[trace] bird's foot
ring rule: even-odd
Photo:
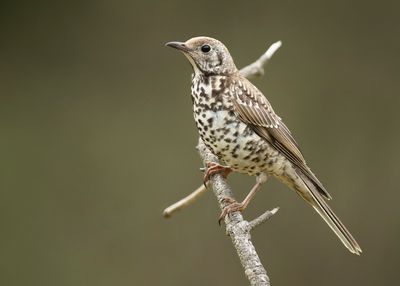
[[[219,225],[220,225],[222,220],[228,215],[228,216],[232,213],[238,211],[242,212],[245,208],[245,207],[244,203],[239,203],[234,199],[229,197],[225,197],[223,200],[223,202],[227,204],[224,208],[218,220]]]
[[[203,182],[205,186],[212,175],[219,173],[225,178],[227,177],[232,170],[230,167],[224,166],[221,165],[214,162],[210,162],[206,164],[206,170],[203,178]]]

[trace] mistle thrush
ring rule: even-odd
[[[222,172],[226,175],[231,171],[257,176],[256,184],[241,204],[227,197],[228,205],[222,213],[220,218],[234,211],[243,211],[262,184],[266,181],[268,176],[273,175],[299,194],[305,201],[311,205],[330,227],[343,243],[352,253],[361,254],[361,249],[356,241],[325,201],[332,199],[322,184],[307,165],[303,156],[293,136],[282,120],[274,111],[271,105],[263,94],[248,80],[239,73],[227,48],[218,40],[206,37],[197,37],[184,42],[170,42],[165,45],[178,49],[187,57],[193,68],[194,72],[192,76],[191,93],[193,104],[194,118],[201,138],[210,151],[218,157],[222,165],[209,164],[205,179],[217,172]]]

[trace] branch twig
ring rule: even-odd
[[[184,198],[179,201],[168,207],[164,210],[163,215],[165,218],[169,218],[174,213],[190,205],[195,201],[203,194],[207,191],[207,188],[202,184],[200,187],[190,194]]]
[[[264,286],[270,286],[269,278],[265,269],[260,260],[251,240],[250,231],[267,220],[278,211],[278,207],[263,214],[249,223],[248,221],[244,220],[242,214],[238,211],[225,216],[226,232],[231,238],[247,277],[251,285]],[[240,70],[241,74],[246,77],[264,74],[264,66],[281,45],[280,40],[269,47],[269,49],[256,61]],[[221,211],[226,207],[224,200],[227,197],[234,198],[231,190],[229,186],[221,175],[217,174],[210,178],[209,184],[218,200]],[[191,204],[202,194],[207,190],[202,186],[195,191],[183,199],[164,210],[164,216],[169,217],[175,212]],[[211,153],[199,137],[198,149],[204,165],[209,162],[218,162],[217,157]]]
[[[283,42],[279,41],[271,45],[268,49],[258,60],[247,66],[241,69],[240,72],[243,76],[247,77],[251,77],[257,75],[264,75],[264,68],[265,64],[269,61],[275,52],[281,47],[282,43]]]
[[[270,210],[268,210],[261,215],[255,219],[249,222],[249,225],[251,229],[252,230],[263,223],[269,219],[275,214],[278,212],[279,208],[280,207],[275,207],[274,209]]]

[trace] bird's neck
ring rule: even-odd
[[[195,106],[206,106],[211,109],[220,108],[222,104],[225,105],[227,104],[227,99],[224,95],[227,88],[229,84],[229,77],[224,75],[213,75],[209,76],[202,74],[194,74],[192,79],[191,92],[193,104]]]

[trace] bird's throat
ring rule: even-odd
[[[201,71],[195,62],[189,54],[185,53],[184,54],[185,56],[189,61],[192,67],[195,74],[197,75],[202,73]]]

